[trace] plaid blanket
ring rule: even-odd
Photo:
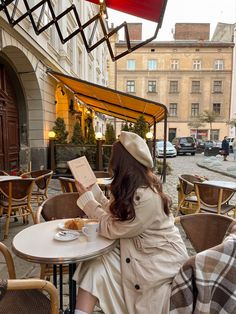
[[[232,233],[226,237],[222,244],[197,254],[189,259],[181,268],[179,272],[174,279],[172,286],[172,291],[170,303],[170,314],[186,314],[190,313],[199,314],[235,314],[236,312],[236,234]]]

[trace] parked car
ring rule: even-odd
[[[189,136],[185,137],[177,137],[172,140],[172,143],[175,147],[178,155],[179,154],[183,154],[190,153],[191,155],[195,155],[196,151],[196,143],[194,138]]]
[[[214,142],[211,140],[206,140],[204,143],[204,147],[206,148],[210,148],[214,147]]]
[[[232,151],[232,144],[234,140],[234,137],[228,137],[227,140],[229,143],[229,147]]]
[[[176,149],[175,148],[171,142],[167,141],[166,142],[166,157],[176,157],[177,153]],[[156,143],[156,156],[159,157],[163,157],[164,155],[164,141],[159,141],[157,142]]]
[[[202,149],[204,149],[205,145],[204,140],[200,139],[197,139],[196,142],[196,147]]]

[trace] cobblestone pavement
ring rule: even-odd
[[[209,179],[216,180],[220,180],[235,181],[235,179],[228,176],[233,171],[227,171],[227,168],[234,167],[236,168],[234,165],[232,154],[229,157],[229,162],[222,162],[222,166],[217,169],[221,169],[221,173],[202,168],[197,165],[207,158],[202,155],[198,154],[194,156],[178,156],[175,158],[168,158],[167,161],[171,166],[173,170],[171,174],[167,175],[166,179],[166,183],[163,184],[163,188],[166,193],[171,196],[173,203],[173,208],[175,209],[178,203],[178,194],[177,189],[178,179],[178,175],[185,173],[194,174],[208,177]],[[27,262],[19,258],[13,254],[13,256],[16,268],[17,278],[30,278],[39,276],[39,265]],[[24,227],[19,218],[18,222],[11,223],[9,231],[9,238],[2,241],[11,249],[11,243],[14,236],[16,234],[24,228]],[[49,192],[49,196],[61,193],[60,186],[58,180],[54,179],[50,182]],[[0,270],[1,278],[6,278],[7,274],[7,270],[5,265],[3,261],[3,257],[0,255]],[[184,236],[184,240],[188,249],[189,253],[192,254],[193,252],[189,243]],[[0,230],[0,235],[2,235],[2,230]],[[236,195],[233,200],[236,200]],[[33,223],[30,221],[29,225]]]

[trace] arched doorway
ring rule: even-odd
[[[19,124],[19,117],[16,92],[12,83],[12,79],[6,65],[0,60],[0,168],[9,171],[15,171],[19,169],[19,153],[20,149]]]

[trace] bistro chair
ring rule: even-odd
[[[110,178],[110,176],[108,172],[104,171],[94,171],[94,173],[97,179],[98,178]]]
[[[44,201],[39,207],[36,213],[36,223],[40,223],[43,217],[43,221],[48,221],[58,219],[73,218],[82,217],[86,217],[85,213],[78,207],[77,202],[79,195],[78,193],[64,193],[57,195],[53,196]],[[53,273],[52,266],[48,264],[41,264],[41,270],[40,277],[41,279],[50,277]],[[68,272],[68,267],[64,266],[63,269],[64,272]]]
[[[198,177],[193,175],[187,174],[183,174],[178,177],[179,179],[179,203],[176,211],[176,215],[174,216],[178,216],[179,212],[187,213],[196,211],[197,199],[197,195],[196,197],[194,186],[194,182],[198,181],[201,182],[202,180]]]
[[[195,313],[236,313],[236,306],[235,297],[236,287],[235,278],[236,256],[235,252],[236,240],[236,220],[229,227],[222,242],[215,246],[198,253],[187,260],[180,269],[173,280],[171,288],[170,309],[170,314]]]
[[[94,171],[94,173],[97,179],[103,179],[108,178],[108,179],[110,178],[110,174],[108,172],[104,171]],[[107,184],[105,184],[98,182],[98,184],[101,189],[104,193],[104,194],[108,199],[109,197],[109,189]]]
[[[234,213],[234,218],[236,218],[236,209],[235,204],[229,204],[230,199],[232,198],[235,192],[235,190],[228,188],[224,187],[220,187],[213,185],[200,182],[195,182],[194,185],[197,198],[197,208],[196,213],[199,213],[200,211],[213,213],[225,215],[231,211],[235,212]]]
[[[0,176],[8,176],[9,174],[3,170],[0,170]]]
[[[58,292],[54,285],[48,281],[39,279],[16,279],[16,275],[15,268],[13,260],[11,253],[7,247],[0,241],[0,251],[3,255],[7,266],[9,279],[0,279],[0,314],[9,314],[13,313],[22,314],[28,313],[41,314],[58,314],[59,312]]]
[[[175,223],[180,224],[186,236],[189,240],[192,246],[197,253],[215,246],[219,244],[223,241],[225,234],[229,226],[234,220],[234,219],[227,216],[209,213],[200,213],[198,214],[194,214],[186,215],[175,217]]]
[[[32,201],[36,201],[39,206],[44,200],[48,198],[48,187],[53,174],[53,171],[48,169],[42,169],[44,170],[29,171],[31,172],[23,173],[21,176],[21,177],[26,178],[34,178],[35,182],[35,184],[32,193]]]
[[[60,183],[61,189],[63,193],[77,192],[77,190],[75,184],[75,180],[73,178],[63,177],[59,177],[58,179]]]
[[[12,179],[0,181],[0,193],[2,197],[0,199],[0,214],[6,214],[5,229],[4,238],[8,238],[9,226],[11,217],[15,217],[20,216],[23,218],[23,223],[28,223],[28,216],[31,215],[34,222],[35,222],[35,217],[31,205],[31,196],[34,183],[34,179],[24,179],[19,177],[19,179]],[[18,214],[16,213],[18,210]]]
[[[63,193],[77,192],[77,189],[75,185],[75,179],[73,178],[63,177],[59,177],[58,180],[60,181],[61,189]],[[100,171],[94,171],[94,173],[97,179],[102,179],[109,178],[109,174],[108,172]],[[98,183],[98,184],[104,193],[106,197],[109,197],[109,190],[107,184],[103,184],[99,182]]]

